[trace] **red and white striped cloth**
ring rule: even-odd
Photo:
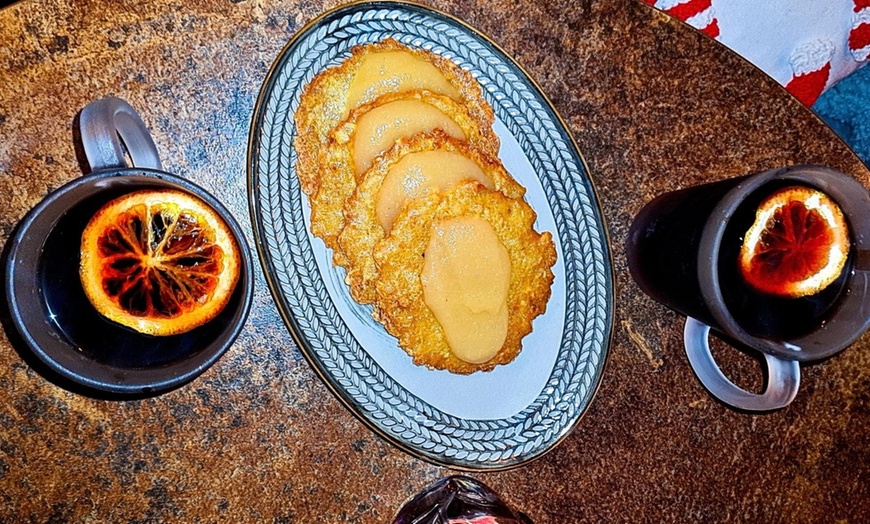
[[[849,37],[849,47],[855,60],[861,62],[866,62],[870,53],[870,0],[854,0],[854,13],[853,22]]]
[[[649,4],[687,23],[742,55],[775,79],[806,105],[812,105],[823,92],[866,63],[870,54],[870,0],[643,0]]]

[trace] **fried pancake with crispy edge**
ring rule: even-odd
[[[423,49],[411,48],[389,38],[377,43],[355,46],[351,50],[351,56],[341,64],[319,73],[304,89],[294,118],[297,132],[294,145],[297,153],[296,171],[303,191],[309,195],[315,194],[321,181],[318,166],[318,154],[328,140],[329,132],[355,108],[346,106],[347,92],[356,72],[367,53],[404,50],[431,62],[458,91],[462,99],[456,102],[464,103],[475,120],[490,127],[494,121],[494,112],[485,100],[480,86],[470,73],[460,68],[450,60]]]
[[[417,364],[462,374],[491,370],[497,365],[511,362],[520,352],[522,338],[531,332],[533,319],[544,312],[551,293],[551,287],[554,277],[551,268],[556,259],[556,252],[550,232],[539,234],[532,229],[537,215],[524,200],[508,198],[499,192],[490,191],[477,182],[466,182],[446,193],[438,193],[408,202],[399,214],[389,235],[377,244],[374,255],[380,274],[376,282],[377,296],[375,315]],[[470,364],[452,355],[441,326],[425,303],[421,278],[426,247],[435,221],[468,215],[481,217],[489,223],[507,250],[511,261],[511,272],[507,303],[509,319],[505,344],[491,360],[482,364]]]
[[[365,104],[350,112],[347,119],[330,132],[330,137],[319,161],[320,181],[317,192],[309,197],[311,209],[311,232],[321,238],[327,246],[333,250],[334,263],[344,266],[344,257],[338,250],[337,238],[345,224],[343,212],[346,201],[354,191],[358,180],[354,170],[353,145],[354,135],[359,119],[373,109],[388,103],[400,100],[418,100],[438,109],[458,125],[469,141],[479,142],[482,147],[497,156],[499,141],[489,124],[475,119],[466,107],[445,96],[436,94],[425,90],[415,90],[399,93],[391,93],[381,96],[371,103]]]
[[[371,303],[375,298],[374,282],[379,274],[372,255],[374,247],[386,234],[377,220],[376,207],[378,193],[390,169],[406,155],[419,152],[441,150],[459,153],[474,162],[493,183],[495,189],[512,198],[522,198],[526,190],[510,176],[498,159],[470,143],[452,138],[440,130],[430,133],[425,133],[401,139],[368,170],[344,206],[345,224],[338,238],[339,248],[342,254],[342,264],[347,270],[346,281],[355,300],[361,303]]]

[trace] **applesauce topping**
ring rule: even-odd
[[[425,259],[421,278],[425,302],[443,328],[446,340],[452,352],[457,358],[470,363],[484,363],[496,355],[505,342],[508,326],[507,300],[511,273],[511,264],[508,252],[489,223],[480,217],[468,216],[437,221],[433,224],[431,236],[425,252]]]
[[[405,155],[389,170],[377,195],[376,206],[376,214],[378,222],[385,232],[389,232],[395,218],[402,206],[407,200],[427,195],[432,192],[445,191],[463,180],[476,180],[491,190],[495,188],[492,181],[475,162],[456,152],[440,150],[411,153]]]
[[[386,93],[405,91],[416,89],[424,89],[447,96],[457,101],[461,100],[460,94],[433,63],[409,51],[395,50],[367,54],[361,62],[353,79],[348,87],[346,108],[349,110],[371,101]]]
[[[454,138],[463,140],[467,138],[458,124],[439,109],[418,99],[396,100],[377,106],[360,117],[354,134],[353,153],[356,175],[359,176],[369,168],[376,157],[390,147],[398,138],[436,129],[441,129]]]

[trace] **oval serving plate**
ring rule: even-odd
[[[368,426],[409,453],[438,464],[466,470],[493,470],[513,467],[543,455],[566,436],[588,408],[602,376],[611,337],[613,317],[613,277],[607,238],[595,192],[580,154],[560,117],[527,74],[491,41],[455,18],[411,3],[373,2],[350,5],[324,14],[293,37],[275,61],[263,85],[254,113],[248,155],[249,196],[258,250],[270,288],[285,323],[310,364],[336,396]],[[558,255],[552,294],[545,313],[534,321],[533,330],[523,341],[523,351],[514,361],[489,372],[462,376],[418,367],[371,316],[371,308],[354,303],[344,283],[344,271],[331,265],[331,252],[309,232],[309,207],[295,174],[294,117],[302,90],[316,74],[348,57],[353,46],[381,41],[389,37],[411,47],[422,47],[452,60],[477,78],[496,114],[495,130],[501,141],[500,158],[517,180],[527,188],[526,199],[539,216],[534,229],[553,233]]]

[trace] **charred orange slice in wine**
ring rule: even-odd
[[[739,265],[742,276],[749,285],[760,292],[790,298],[797,298],[818,293],[837,279],[844,267],[850,247],[848,226],[838,205],[822,192],[805,186],[791,186],[776,191],[764,200],[758,208],[754,222],[745,235],[739,258]]]
[[[240,255],[236,244],[226,224],[213,209],[198,199],[180,191],[170,190],[146,190],[131,193],[109,202],[99,210],[89,222],[82,235],[80,277],[86,295],[98,312],[112,321],[149,335],[169,335],[187,332],[213,319],[227,305],[239,277]]]

